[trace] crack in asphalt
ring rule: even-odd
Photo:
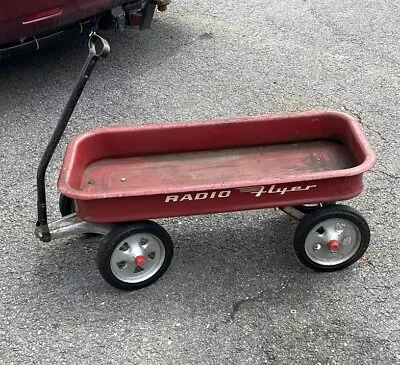
[[[361,113],[358,112],[351,109],[350,109],[344,105],[342,106],[345,111],[354,116],[361,125],[365,128],[373,132],[379,136],[383,141],[388,142],[392,142],[395,140],[390,140],[392,139],[386,137],[378,130],[364,123],[363,119],[362,121]]]
[[[357,112],[348,108],[348,107],[344,105],[342,106],[345,111],[351,114],[356,117],[357,121],[361,124],[364,125],[364,121],[363,123],[360,113]]]
[[[398,180],[399,178],[400,180],[400,176],[398,175],[393,174],[380,170],[374,170],[376,171],[372,171],[372,173],[379,173],[384,175],[392,179]]]
[[[264,296],[264,291],[261,291],[258,295],[251,297],[247,297],[246,299],[242,299],[238,301],[233,304],[232,309],[229,315],[229,317],[226,321],[227,323],[230,322],[234,322],[236,318],[237,313],[241,310],[240,309],[244,304],[253,302],[258,301]]]

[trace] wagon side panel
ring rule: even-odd
[[[259,209],[317,203],[326,203],[353,198],[362,192],[363,188],[362,176],[357,176],[310,181],[297,183],[249,186],[227,189],[200,191],[190,191],[182,193],[175,193],[144,196],[122,196],[118,198],[110,198],[90,200],[77,200],[77,215],[83,220],[100,223],[130,221],[160,218],[228,212],[244,210]]]

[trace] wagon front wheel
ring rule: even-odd
[[[171,262],[173,255],[173,244],[171,238],[164,228],[152,221],[144,221],[135,223],[120,225],[115,228],[105,237],[104,241],[100,244],[97,255],[97,266],[103,278],[111,285],[117,288],[125,290],[135,290],[143,288],[153,283],[157,280],[164,274]]]
[[[370,239],[370,232],[369,227],[365,219],[355,210],[349,207],[342,205],[331,205],[322,207],[306,215],[300,222],[296,230],[294,238],[294,248],[297,256],[303,264],[317,271],[334,271],[342,269],[354,263],[362,257],[368,247]]]

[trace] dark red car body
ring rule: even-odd
[[[27,48],[27,42],[33,49],[41,47],[41,41],[49,43],[58,36],[76,33],[83,33],[84,27],[91,28],[100,15],[111,14],[110,10],[119,8],[120,14],[126,14],[126,25],[137,25],[144,29],[149,26],[156,6],[161,10],[165,10],[169,0],[0,0],[0,57],[6,53],[14,54],[22,47]],[[133,16],[141,18],[141,24],[132,24]],[[143,26],[144,18],[146,18],[145,25]]]
[[[20,39],[27,38],[55,29],[62,27],[105,11],[122,4],[123,0],[16,0],[2,0],[0,6],[0,44],[11,43]]]

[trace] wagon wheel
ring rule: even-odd
[[[62,217],[75,213],[75,201],[71,198],[68,197],[61,193],[59,197],[59,210],[61,214]]]
[[[103,278],[111,285],[117,288],[125,290],[135,290],[143,288],[151,284],[160,278],[167,269],[171,262],[173,255],[173,244],[171,238],[164,228],[152,221],[144,221],[135,223],[120,225],[113,229],[100,244],[97,255],[97,266]]]
[[[369,227],[365,219],[355,210],[349,207],[342,205],[328,205],[320,208],[304,216],[297,227],[294,238],[294,248],[297,256],[303,264],[317,271],[334,271],[342,269],[352,264],[360,259],[368,247],[370,238],[370,232]]]

